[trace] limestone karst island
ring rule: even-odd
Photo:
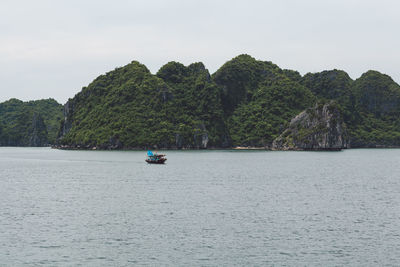
[[[376,147],[400,147],[400,86],[388,76],[377,71],[368,71],[353,81],[346,72],[337,69],[301,75],[297,71],[280,68],[271,62],[257,60],[248,55],[239,55],[226,63],[211,75],[202,63],[194,63],[188,66],[175,62],[168,62],[154,75],[142,64],[135,61],[98,77],[62,106],[52,99],[24,102],[14,99],[0,103],[0,146],[50,146],[69,149],[195,149],[248,147],[278,150],[339,150],[345,148]]]

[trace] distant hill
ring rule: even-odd
[[[0,146],[44,146],[55,142],[61,119],[63,118],[63,107],[53,99],[40,100],[25,102],[15,99],[11,99],[0,104]]]
[[[333,70],[307,74],[302,76],[296,71],[282,69],[270,62],[257,60],[248,55],[240,55],[225,63],[212,76],[201,62],[186,66],[177,62],[170,62],[163,66],[156,74],[152,74],[145,66],[136,61],[100,76],[65,104],[65,117],[60,128],[58,139],[59,145],[72,148],[95,148],[105,149],[128,148],[216,148],[238,146],[250,146],[270,148],[274,140],[289,127],[291,119],[305,110],[328,102],[335,107],[335,116],[329,119],[343,119],[343,143],[348,147],[400,146],[400,87],[388,76],[375,71],[368,71],[354,82],[345,71]],[[339,132],[326,129],[338,124],[325,121],[324,129],[330,133]],[[309,118],[309,121],[317,122],[322,120]],[[321,131],[311,136],[323,136]],[[315,126],[313,132],[319,129]]]

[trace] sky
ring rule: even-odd
[[[226,0],[139,0],[0,0],[0,103],[14,97],[25,101],[52,98],[63,104],[100,75],[136,60],[144,64],[154,73],[168,61],[177,61],[187,65],[194,62],[203,62],[210,72],[214,72],[227,61],[240,54],[248,54],[260,60],[273,62],[282,68],[294,69],[302,74],[332,69],[343,69],[354,79],[371,69],[390,75],[396,82],[400,83],[400,15],[400,0],[299,0],[248,0],[244,1]]]

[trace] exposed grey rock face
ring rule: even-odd
[[[182,148],[183,141],[183,137],[179,134],[178,133],[175,135],[176,147],[178,148]]]
[[[198,125],[198,133],[195,134],[194,137],[196,148],[206,149],[209,141],[208,134],[206,129],[204,123],[200,123],[202,124]]]
[[[202,148],[207,148],[207,145],[209,141],[208,134],[206,133],[205,132],[202,136],[202,142],[201,144]]]
[[[345,126],[340,112],[334,101],[324,105],[318,104],[313,108],[305,110],[292,119],[288,128],[277,138],[273,142],[272,149],[279,150],[338,150],[350,147]]]
[[[74,106],[72,101],[70,100],[64,105],[64,109],[63,113],[64,117],[64,121],[62,121],[61,128],[58,138],[62,138],[64,136],[68,133],[72,126],[72,122],[71,120]]]
[[[29,146],[38,147],[46,145],[48,140],[47,139],[47,128],[42,117],[37,113],[35,112],[33,115],[32,121],[31,130],[29,138]]]
[[[204,123],[200,123],[196,129],[197,130],[195,134],[193,136],[194,145],[186,144],[185,139],[182,135],[178,134],[175,135],[175,137],[176,143],[175,141],[176,147],[174,148],[180,149],[184,148],[191,149],[204,149],[208,148],[209,138],[208,133],[205,127]]]

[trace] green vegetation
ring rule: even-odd
[[[238,105],[244,102],[248,102],[252,100],[255,93],[262,83],[267,81],[271,82],[282,79],[283,71],[273,63],[269,62],[258,61],[248,55],[241,55],[227,62],[213,75],[213,79],[217,85],[221,88],[222,102],[223,109],[228,116],[232,114]]]
[[[353,82],[347,73],[343,71],[339,70],[333,70],[329,71],[325,71],[318,73],[309,73],[305,75],[301,78],[301,82],[303,85],[311,90],[313,94],[319,98],[327,99],[331,99],[344,101],[349,97],[351,88]]]
[[[165,65],[154,75],[143,65],[137,62],[133,62],[99,77],[67,103],[67,119],[62,124],[60,134],[60,144],[73,147],[126,148],[143,148],[148,147],[171,148],[195,148],[241,146],[260,146],[269,147],[274,139],[285,130],[291,119],[301,111],[314,106],[316,102],[324,103],[334,100],[346,123],[352,146],[400,145],[400,127],[399,116],[400,90],[398,85],[386,75],[371,70],[354,82],[345,71],[335,70],[301,76],[297,71],[281,69],[271,62],[256,60],[248,55],[240,55],[227,62],[211,76],[202,63],[196,63],[186,66],[176,62],[171,62]]]
[[[334,70],[311,74],[306,74],[302,80],[302,84],[309,88],[319,99],[332,99],[338,102],[344,118],[344,120],[349,131],[351,146],[356,147],[395,146],[400,146],[400,86],[393,81],[389,76],[380,73],[376,71],[369,71],[365,73],[358,79],[354,81],[343,71]]]
[[[50,143],[54,143],[56,138],[60,122],[62,118],[62,106],[53,99],[41,100],[25,102],[15,99],[11,99],[0,104],[0,146],[42,146]]]
[[[202,63],[194,63],[187,67],[177,62],[170,62],[159,69],[156,75],[152,75],[145,66],[137,62],[133,62],[99,77],[67,103],[70,111],[61,129],[61,145],[85,147],[114,148],[142,148],[155,146],[165,148],[191,148],[224,147],[235,145],[268,146],[293,116],[314,103],[315,97],[310,90],[299,83],[300,76],[296,71],[283,70],[270,62],[258,61],[247,55],[241,55],[224,64],[212,77]]]
[[[186,67],[179,63],[171,62],[162,67],[156,75],[152,75],[145,66],[137,62],[132,62],[126,66],[115,70],[99,77],[67,103],[72,109],[62,128],[64,133],[61,143],[67,145],[74,144],[85,147],[116,148],[123,147],[138,148],[155,146],[160,147],[183,147],[192,148],[212,146],[222,146],[224,126],[218,88],[211,80],[208,72],[202,63],[196,63]],[[70,131],[65,125],[70,123]]]
[[[352,89],[355,101],[354,109],[356,113],[356,117],[351,121],[347,122],[351,131],[352,141],[355,146],[367,147],[384,146],[400,146],[400,86],[396,83],[388,76],[375,71],[368,71],[362,75],[359,79],[355,80]]]
[[[232,144],[235,146],[269,146],[272,142],[286,127],[290,119],[306,108],[312,105],[315,100],[315,98],[309,90],[297,83],[290,80],[283,76],[271,81],[266,80],[254,93],[251,100],[243,103],[236,108],[232,116],[228,118],[229,131],[232,138]]]
[[[298,82],[301,77],[299,73],[291,70],[283,70],[273,63],[269,62],[258,61],[248,55],[241,55],[224,64],[212,77],[221,89],[222,101],[222,105],[225,112],[225,117],[233,146],[269,146],[272,142],[287,125],[291,118],[304,109],[314,104],[315,98],[309,89],[303,86]]]
[[[282,69],[269,61],[259,61],[248,55],[239,55],[226,63],[211,76],[202,63],[196,63],[186,66],[177,62],[170,62],[163,66],[156,74],[152,74],[145,66],[135,61],[100,76],[66,103],[64,112],[66,117],[62,119],[62,106],[52,99],[26,102],[13,99],[0,104],[0,145],[41,145],[52,143],[74,148],[96,148],[104,149],[127,148],[200,148],[242,146],[254,146],[271,147],[272,142],[287,128],[291,119],[304,110],[315,107],[315,103],[335,103],[330,106],[339,112],[345,123],[344,127],[353,147],[400,146],[400,87],[388,76],[375,71],[368,71],[354,82],[345,71],[333,70],[307,74],[302,77],[297,71]],[[300,129],[297,134],[305,137],[308,133]]]

